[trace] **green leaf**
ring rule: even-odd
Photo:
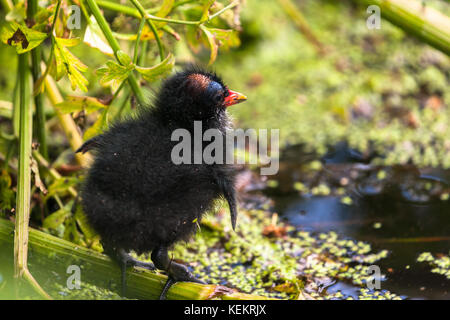
[[[101,77],[99,82],[103,85],[108,85],[112,86],[113,91],[117,90],[122,82],[127,79],[131,71],[135,68],[134,64],[129,64],[125,66],[121,65],[114,61],[111,60],[106,62],[106,67],[99,68],[96,73]]]
[[[29,51],[33,49],[42,43],[48,36],[47,34],[29,28],[23,24],[19,24],[13,21],[8,23],[2,28],[1,33],[1,38],[2,42],[8,45],[15,47],[18,54],[21,54]]]
[[[84,42],[91,47],[95,48],[108,55],[113,56],[114,53],[104,36],[94,16],[91,16],[87,27],[85,31],[85,36],[84,34],[83,42]]]
[[[70,47],[75,45],[79,43],[79,39],[66,39],[54,37],[55,44],[54,51],[56,67],[56,73],[55,78],[58,80],[62,78],[66,74],[67,74],[71,83],[72,90],[79,88],[84,91],[87,91],[87,86],[88,82],[80,72],[86,72],[88,68],[75,56],[65,47]]]
[[[207,28],[209,32],[213,34],[216,41],[216,42],[221,49],[228,49],[232,47],[238,47],[240,44],[240,40],[238,36],[238,32],[234,30],[229,30],[213,28]]]
[[[209,65],[210,65],[216,60],[219,46],[223,47],[224,49],[228,49],[232,47],[236,47],[240,45],[240,40],[237,32],[233,30],[229,30],[205,27],[204,25],[200,25],[200,29],[202,30],[204,35],[206,38],[206,42],[209,47],[211,52],[210,54]],[[190,42],[189,37],[188,40]]]
[[[175,1],[176,0],[164,0],[163,3],[160,8],[156,14],[156,16],[161,17],[166,17],[171,11],[174,5]]]
[[[119,61],[123,66],[127,66],[132,64],[132,60],[126,53],[121,50],[118,50],[116,54]]]
[[[79,178],[73,177],[62,177],[62,178],[55,180],[48,188],[48,192],[43,201],[47,201],[49,197],[53,196],[54,194],[65,193],[69,188],[74,186],[78,184],[79,182]]]
[[[201,42],[201,29],[196,26],[187,26],[186,28],[186,32],[185,36],[189,47],[194,54],[198,54],[200,51],[202,47]]]
[[[69,241],[82,246],[86,246],[86,244],[84,240],[83,241],[83,236],[78,230],[76,225],[76,221],[74,219],[70,219],[66,222],[64,234],[63,238]]]
[[[83,111],[87,114],[91,113],[98,110],[105,108],[106,106],[97,99],[98,98],[83,96],[68,96],[65,101],[54,106],[62,113],[66,114],[74,112]]]
[[[169,53],[169,54],[163,61],[156,65],[148,68],[145,68],[136,66],[136,70],[142,75],[144,79],[150,82],[154,81],[166,75],[171,72],[173,68],[175,63],[175,59],[172,53]]]
[[[155,15],[155,16],[163,18],[167,16],[171,11],[174,5],[175,1],[176,0],[164,0],[163,3],[158,11]],[[163,22],[155,22],[155,26],[158,28],[161,28],[167,23]]]
[[[66,206],[51,214],[44,219],[43,223],[43,227],[46,228],[51,229],[55,229],[63,223],[64,223],[65,219],[71,215],[70,206]]]
[[[13,8],[6,16],[5,19],[7,21],[19,21],[19,22],[23,21],[26,17],[26,15],[25,2],[18,2]]]
[[[209,11],[210,7],[214,4],[215,0],[202,0],[201,2],[203,5],[203,10],[202,14],[201,21],[205,21],[208,20],[209,16]]]
[[[98,235],[89,223],[87,217],[83,211],[81,206],[79,205],[78,205],[75,212],[75,219],[77,223],[85,237],[88,242],[92,242]]]
[[[207,38],[207,41],[209,45],[210,49],[210,56],[209,63],[207,64],[211,65],[216,60],[218,52],[218,46],[216,42],[215,35],[211,32],[209,28],[205,27],[202,25],[200,27],[204,34]]]
[[[72,47],[77,45],[80,43],[80,39],[78,38],[55,38],[58,44],[65,47]]]
[[[44,92],[44,81],[47,75],[50,74],[54,74],[54,69],[56,68],[56,64],[54,63],[50,63],[45,70],[45,72],[39,77],[37,81],[35,81],[33,88],[33,95],[35,96],[39,94]]]
[[[11,178],[9,174],[6,170],[2,170],[0,173],[0,208],[4,209],[5,210],[9,210],[14,207],[15,203],[15,193],[11,188]]]
[[[38,12],[34,15],[34,21],[35,23],[32,28],[35,30],[39,29],[41,31],[45,30],[48,26],[50,17],[53,17],[56,6],[51,6],[43,8],[39,6],[38,8]]]
[[[90,139],[102,133],[108,127],[107,118],[107,114],[108,110],[106,107],[99,117],[93,125],[85,131],[83,138],[85,141]]]

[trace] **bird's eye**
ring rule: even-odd
[[[223,98],[221,94],[216,94],[213,99],[215,99],[213,100],[217,103],[220,103],[221,102]]]

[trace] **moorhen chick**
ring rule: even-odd
[[[119,262],[122,269],[122,291],[126,288],[126,266],[137,266],[149,269],[157,268],[168,273],[168,280],[161,295],[163,299],[171,285],[177,281],[203,282],[194,277],[184,265],[170,261],[167,250],[175,243],[181,240],[187,240],[195,232],[203,214],[211,208],[215,199],[222,196],[228,201],[233,230],[235,228],[237,213],[234,184],[235,170],[232,165],[215,163],[211,164],[175,164],[171,157],[172,151],[177,142],[170,139],[175,129],[186,129],[193,138],[194,121],[201,121],[203,134],[207,129],[216,129],[225,137],[226,129],[231,127],[226,108],[231,105],[244,101],[246,96],[228,89],[217,75],[195,67],[189,67],[164,81],[152,107],[142,107],[137,116],[114,124],[105,132],[85,142],[77,151],[84,153],[91,150],[95,151],[95,160],[89,170],[81,192],[83,208],[91,225],[100,234],[106,253]],[[154,264],[140,261],[130,256],[129,251],[134,251],[138,254],[151,252],[151,258]]]

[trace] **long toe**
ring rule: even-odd
[[[196,278],[195,277],[189,270],[185,265],[180,264],[172,262],[169,267],[168,273],[170,277],[177,281],[184,281],[205,284],[204,282]]]
[[[164,286],[159,298],[159,300],[166,300],[166,296],[168,292],[172,285],[176,283],[177,282],[170,277],[168,277],[168,279],[165,285]]]
[[[192,282],[201,284],[205,284],[207,283],[197,278],[190,272],[189,272],[188,268],[184,265],[172,262],[170,265],[168,272],[169,276],[160,296],[160,300],[165,300],[168,292],[171,287],[177,282],[181,282],[185,281],[188,282]]]
[[[153,263],[148,262],[144,262],[136,259],[134,259],[128,263],[131,265],[142,268],[152,271],[156,270],[156,269]]]

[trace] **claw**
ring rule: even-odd
[[[166,300],[166,296],[170,288],[176,283],[180,281],[184,281],[197,283],[202,284],[207,284],[207,283],[194,277],[191,274],[190,277],[188,280],[178,280],[178,281],[169,276],[167,281],[164,286],[159,298],[159,300]]]
[[[159,300],[166,300],[166,297],[167,293],[171,287],[172,285],[176,283],[177,282],[170,277],[169,277],[163,289],[159,298]]]

